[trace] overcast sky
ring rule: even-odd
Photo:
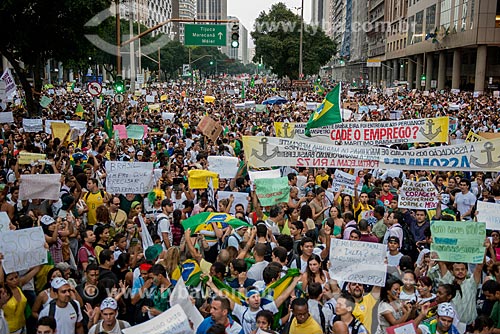
[[[262,10],[268,12],[272,5],[276,3],[283,2],[296,14],[300,14],[300,11],[294,9],[294,7],[301,7],[301,0],[228,0],[227,3],[228,8],[227,11],[228,15],[238,17],[239,19],[247,29],[249,34],[249,47],[253,47],[253,42],[250,36],[250,32],[253,31],[254,22]],[[305,22],[310,22],[311,12],[311,0],[304,0],[304,18]]]

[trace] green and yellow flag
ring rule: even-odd
[[[252,77],[250,83],[250,87],[253,88],[254,88],[255,84],[255,80],[254,77]]]
[[[242,81],[241,94],[241,99],[245,99],[245,83],[246,82]]]
[[[306,125],[305,135],[311,138],[310,129],[322,127],[342,122],[341,111],[340,113],[341,99],[341,84],[339,83],[334,89],[327,94],[325,98],[321,104],[311,115],[309,120]]]
[[[325,91],[323,87],[319,84],[321,83],[316,82],[314,85],[314,90],[317,94],[321,96],[324,95]]]
[[[106,117],[104,121],[104,129],[109,138],[113,138],[113,125],[110,113],[110,107],[108,106],[106,114]]]
[[[83,118],[83,115],[85,111],[84,111],[83,107],[79,102],[75,111],[75,116],[76,114],[79,118]]]

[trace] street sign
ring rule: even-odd
[[[143,83],[144,85],[144,74],[138,74],[137,73],[136,78],[137,83],[142,85]]]
[[[124,98],[123,94],[116,94],[114,97],[114,102],[120,104],[124,102]]]
[[[226,46],[226,33],[227,29],[226,25],[220,24],[184,24],[184,44],[187,46]]]
[[[183,74],[181,75],[186,76],[190,76],[190,65],[188,64],[183,64]]]
[[[90,94],[95,97],[101,95],[102,89],[102,85],[97,82],[90,82],[87,87]]]

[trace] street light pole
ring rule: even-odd
[[[116,62],[117,70],[117,76],[121,76],[122,72],[121,63],[121,40],[120,13],[119,0],[115,0],[116,23],[116,40],[117,52],[116,56],[117,56]]]
[[[136,69],[135,64],[135,52],[134,43],[130,43],[130,51],[129,55],[130,63],[130,90],[131,92],[135,92]],[[133,29],[134,11],[134,7],[132,2],[130,2],[129,5],[129,30],[130,38],[133,38],[134,33]]]
[[[301,3],[301,18],[300,27],[301,25],[300,32],[299,51],[299,79],[303,79],[303,32],[304,24],[303,20],[304,10],[304,0],[302,0]]]

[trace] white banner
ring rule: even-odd
[[[338,192],[340,190],[341,186],[345,187],[342,193],[352,196],[354,195],[354,190],[356,182],[358,182],[358,196],[361,192],[362,186],[362,182],[359,181],[359,177],[357,177],[348,173],[342,172],[340,169],[335,170],[334,177],[332,181],[332,188],[334,192]]]
[[[169,309],[148,321],[132,327],[126,328],[122,330],[122,334],[192,334],[193,332],[190,327],[188,319],[185,312],[178,303]]]
[[[16,90],[16,85],[13,77],[10,71],[11,70],[7,68],[4,72],[0,78],[5,84],[5,95],[8,99]]]
[[[32,228],[11,231],[7,231],[0,233],[0,253],[4,254],[3,267],[6,273],[6,274],[17,271],[28,269],[32,267],[47,263],[47,249],[45,249],[45,237],[41,226]]]
[[[153,162],[131,162],[111,161],[107,161],[105,166],[107,175],[106,180],[106,188],[109,193],[114,194],[125,194],[129,193],[134,194],[142,194],[150,192],[154,188],[153,167]]]
[[[341,142],[346,145],[391,145],[405,143],[444,142],[448,142],[448,135],[449,117],[441,117],[437,118],[426,118],[395,121],[369,122],[348,122],[335,124],[319,128],[311,129],[312,138],[304,135],[306,123],[290,123],[274,122],[277,137],[288,138],[318,143],[331,144],[335,144]]]
[[[193,323],[195,332],[197,330],[198,326],[202,323],[204,319],[199,310],[195,307],[191,301],[190,297],[189,292],[186,287],[182,275],[177,282],[170,296],[170,305],[174,306],[178,304],[182,308],[189,320]]]
[[[8,112],[0,112],[0,123],[14,123],[13,113],[10,111]]]
[[[70,129],[77,129],[78,131],[78,135],[81,136],[85,134],[87,130],[87,123],[84,121],[67,120],[66,123],[68,123],[70,125]]]
[[[380,286],[384,286],[386,277],[387,265],[385,262],[387,246],[382,244],[365,242],[336,239],[332,239],[330,249],[330,263],[331,265],[329,270],[331,278],[338,281],[359,283]]]
[[[228,178],[226,179],[234,178],[238,172],[239,164],[239,160],[237,157],[217,156],[208,156],[208,170],[219,174],[219,178],[223,179]]]
[[[173,121],[175,117],[175,113],[162,112],[162,119],[164,120],[168,120]]]
[[[269,178],[277,178],[281,177],[281,173],[279,169],[274,169],[276,170],[255,171],[248,171],[249,177],[252,182],[256,180],[256,179]]]
[[[19,195],[19,199],[23,200],[30,199],[40,199],[59,200],[60,189],[61,183],[61,174],[21,174],[20,180]]]
[[[25,133],[26,132],[42,132],[43,130],[43,122],[41,118],[39,119],[27,119],[23,118],[23,121],[22,125]]]
[[[438,192],[433,183],[430,181],[419,182],[410,180],[404,180],[399,192],[398,203],[398,208],[417,209],[424,209],[422,210],[434,209],[438,206]]]
[[[477,201],[477,221],[486,223],[486,228],[490,230],[500,230],[500,204],[492,203],[481,201]]]
[[[470,171],[491,171],[496,172],[500,171],[500,162],[497,151],[500,146],[500,139],[454,145],[431,147],[423,149],[403,150],[390,149],[385,147],[337,145],[331,145],[272,137],[256,136],[243,136],[243,145],[249,167],[256,168],[279,166],[355,168],[375,168],[405,170]]]
[[[0,212],[0,234],[3,232],[9,231],[10,229],[10,219],[6,212]]]
[[[223,199],[229,198],[232,194],[234,198],[234,200],[230,209],[230,213],[234,215],[236,211],[235,212],[235,208],[236,204],[241,204],[244,206],[245,212],[246,212],[248,205],[248,193],[244,192],[237,192],[223,191],[219,191],[218,190],[217,195],[219,201]]]

